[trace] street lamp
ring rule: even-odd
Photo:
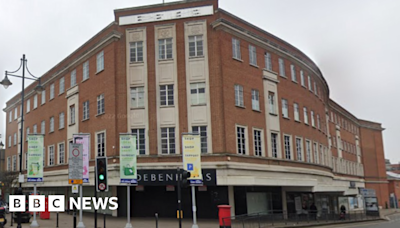
[[[28,68],[27,65],[27,61],[25,58],[25,54],[24,54],[22,59],[21,60],[21,64],[19,68],[15,71],[11,72],[6,71],[5,73],[5,77],[0,83],[6,89],[11,85],[12,85],[11,81],[8,78],[8,76],[22,78],[22,82],[21,103],[21,123],[20,144],[19,165],[20,170],[19,171],[19,176],[23,175],[22,174],[22,164],[23,144],[23,139],[24,125],[23,127],[24,119],[24,92],[25,88],[24,87],[25,79],[34,80],[34,81],[38,81],[38,85],[33,89],[38,93],[41,94],[42,91],[44,91],[44,87],[41,84],[40,78],[35,76],[30,73]],[[18,213],[18,223],[17,228],[21,228],[21,213]],[[21,68],[22,66],[22,76],[16,75],[13,74],[17,72],[21,69]],[[20,181],[19,184],[19,194],[22,194],[22,186]],[[25,74],[25,68],[29,74],[32,77],[26,77]]]

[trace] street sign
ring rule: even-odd
[[[74,184],[74,185],[83,183],[83,145],[81,144],[70,144],[69,153],[69,184]]]
[[[90,134],[73,134],[74,142],[75,143],[84,145],[83,146],[83,183],[89,183],[89,172],[90,146]]]
[[[72,193],[77,194],[79,191],[78,185],[72,185]]]

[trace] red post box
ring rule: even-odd
[[[219,220],[220,228],[231,228],[231,206],[227,205],[218,205],[219,211]]]
[[[50,214],[48,206],[48,197],[45,197],[45,210],[44,212],[40,212],[40,219],[50,219]]]

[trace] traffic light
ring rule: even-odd
[[[190,185],[190,180],[187,179],[190,178],[191,175],[190,172],[186,171],[187,170],[182,170],[182,174],[181,185],[182,187],[186,187]]]
[[[103,192],[108,191],[107,176],[107,158],[105,157],[97,157],[96,160],[96,188],[97,192]]]

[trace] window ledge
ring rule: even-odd
[[[202,104],[192,104],[191,107],[205,106],[208,104],[204,103]]]
[[[87,79],[83,79],[82,82],[82,83],[87,81],[91,78],[85,78]]]
[[[243,63],[244,61],[241,59],[237,59],[239,58],[232,57],[232,59]]]
[[[158,62],[173,62],[174,58],[167,58],[165,59],[158,59]]]
[[[203,55],[199,56],[189,56],[189,59],[200,59],[206,57]]]
[[[300,123],[302,122],[299,120],[295,120],[295,122]]]
[[[246,109],[245,108],[245,106],[234,105],[238,108]]]
[[[88,121],[90,119],[88,118],[84,119],[83,118],[82,122]]]
[[[255,112],[262,113],[262,111],[261,110],[251,109]]]
[[[61,128],[58,129],[61,130],[65,128],[63,127]]]
[[[144,107],[134,107],[132,108],[131,106],[130,110],[141,110],[146,108]]]
[[[61,93],[59,93],[58,96],[60,96],[65,93],[63,92]]]
[[[54,133],[54,131],[50,131],[49,134]]]
[[[287,76],[283,75],[278,75],[281,77],[287,79]]]
[[[95,73],[96,75],[104,71],[104,68],[100,70]]]
[[[129,64],[132,65],[139,65],[144,64],[144,61],[139,61],[131,62],[130,60]]]
[[[105,112],[98,114],[94,117],[97,117],[105,114]]]
[[[305,89],[306,89],[308,88],[304,85],[301,86]]]
[[[71,126],[72,126],[76,124],[74,123],[70,124],[68,125]]]
[[[160,104],[160,108],[173,108],[176,106],[174,105],[165,105],[161,106]]]
[[[251,63],[250,62],[250,66],[257,68],[259,68],[259,66],[255,65]]]
[[[282,116],[283,119],[291,120],[290,119],[289,117]]]
[[[53,98],[50,98],[49,101],[50,101],[54,100],[54,96]]]
[[[270,115],[274,116],[278,116],[278,114],[269,112]]]
[[[292,78],[292,82],[296,84],[298,84],[298,81],[294,81]]]

